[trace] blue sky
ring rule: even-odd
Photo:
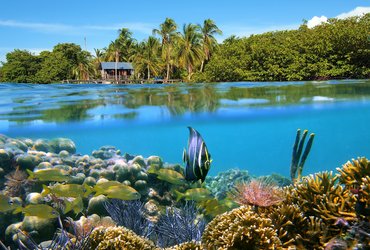
[[[117,30],[124,27],[129,28],[133,33],[134,38],[140,41],[148,37],[151,33],[153,28],[157,28],[168,17],[173,18],[180,27],[185,23],[202,23],[204,19],[212,18],[225,34],[217,39],[221,41],[233,34],[241,37],[268,31],[297,28],[304,19],[315,21],[338,16],[356,13],[360,11],[370,12],[370,0],[264,0],[230,0],[226,1],[204,0],[169,1],[161,0],[152,1],[148,0],[135,1],[113,0],[107,1],[63,0],[59,1],[43,0],[30,1],[24,0],[18,1],[5,1],[1,4],[0,21],[0,61],[4,61],[6,53],[15,49],[26,49],[36,53],[45,50],[51,50],[56,43],[72,42],[80,45],[85,48],[84,38],[86,38],[86,49],[92,52],[94,48],[104,48],[117,37]]]

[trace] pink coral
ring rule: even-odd
[[[235,202],[241,205],[253,205],[261,207],[268,207],[277,204],[281,202],[285,199],[283,190],[273,183],[265,180],[254,179],[247,183],[245,182],[236,184],[234,191],[231,196]]]

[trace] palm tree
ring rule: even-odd
[[[211,55],[214,50],[218,45],[216,38],[213,36],[216,34],[222,35],[222,31],[218,28],[214,21],[210,19],[206,19],[205,21],[204,19],[203,27],[201,27],[202,39],[202,44],[204,55],[204,57],[202,61],[200,71],[203,72],[204,66],[205,63],[210,60]]]
[[[115,61],[115,81],[118,81],[118,77],[117,72],[118,64],[120,56],[120,49],[121,47],[119,41],[116,39],[115,41],[111,41],[111,42],[108,47],[107,52],[107,60],[110,61]]]
[[[117,41],[120,45],[121,46],[120,51],[120,59],[123,61],[129,61],[129,58],[134,54],[136,43],[135,39],[132,38],[132,32],[130,31],[126,28],[123,28],[118,30],[118,38],[116,39]]]
[[[135,54],[132,58],[135,66],[135,71],[138,73],[145,71],[146,71],[148,81],[150,78],[152,72],[155,76],[156,75],[160,72],[161,68],[160,51],[160,44],[159,40],[154,37],[150,36],[147,41],[143,41],[137,46],[137,50]]]
[[[153,35],[157,34],[161,36],[162,40],[162,55],[165,60],[167,69],[166,76],[165,80],[168,81],[170,77],[171,55],[173,47],[175,41],[178,36],[177,27],[177,25],[174,20],[170,18],[166,18],[165,22],[161,24],[160,25],[160,29],[154,29],[153,31]]]
[[[178,45],[178,53],[179,65],[185,67],[188,73],[188,80],[190,80],[192,75],[193,70],[195,65],[200,62],[203,56],[203,53],[201,44],[201,40],[202,36],[200,32],[200,26],[192,24],[187,24],[189,25],[184,24],[183,29],[183,35],[182,33]]]
[[[82,80],[87,81],[85,80],[90,80],[90,75],[95,75],[96,71],[95,72],[95,67],[90,53],[86,51],[81,51],[81,52],[77,54],[77,61],[75,66],[72,70],[73,75],[75,76],[77,80]]]

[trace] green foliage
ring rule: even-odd
[[[248,38],[238,38],[234,36],[226,39],[205,67],[205,74],[201,77],[207,81],[262,81],[309,80],[339,78],[370,78],[370,51],[367,37],[370,31],[370,13],[362,17],[355,17],[343,20],[330,18],[329,22],[310,29],[304,24],[297,30],[270,32],[259,35],[253,35]]]

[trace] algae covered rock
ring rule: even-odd
[[[44,198],[43,197],[40,193],[34,192],[30,193],[26,196],[26,204],[42,204],[44,202]]]
[[[98,195],[100,196],[93,197],[90,199],[88,203],[87,214],[91,215],[92,214],[97,214],[101,216],[105,216],[108,215],[108,214],[104,206],[104,205],[108,200],[108,198],[107,197],[103,195]]]
[[[22,224],[20,228],[23,231],[28,233],[36,242],[40,242],[48,240],[52,238],[56,229],[57,221],[56,219],[47,219],[41,218],[34,216],[25,216],[23,220]]]
[[[118,249],[133,250],[138,250],[136,249],[145,250],[154,250],[158,249],[152,241],[143,238],[137,235],[130,230],[123,227],[110,227],[106,228],[102,227],[97,227],[99,228],[94,229],[90,236],[91,240],[91,248],[98,250],[114,250]]]
[[[75,143],[71,140],[67,138],[58,138],[50,141],[49,144],[51,148],[54,153],[59,153],[62,151],[66,151],[71,154],[73,154],[76,152],[76,148]]]

